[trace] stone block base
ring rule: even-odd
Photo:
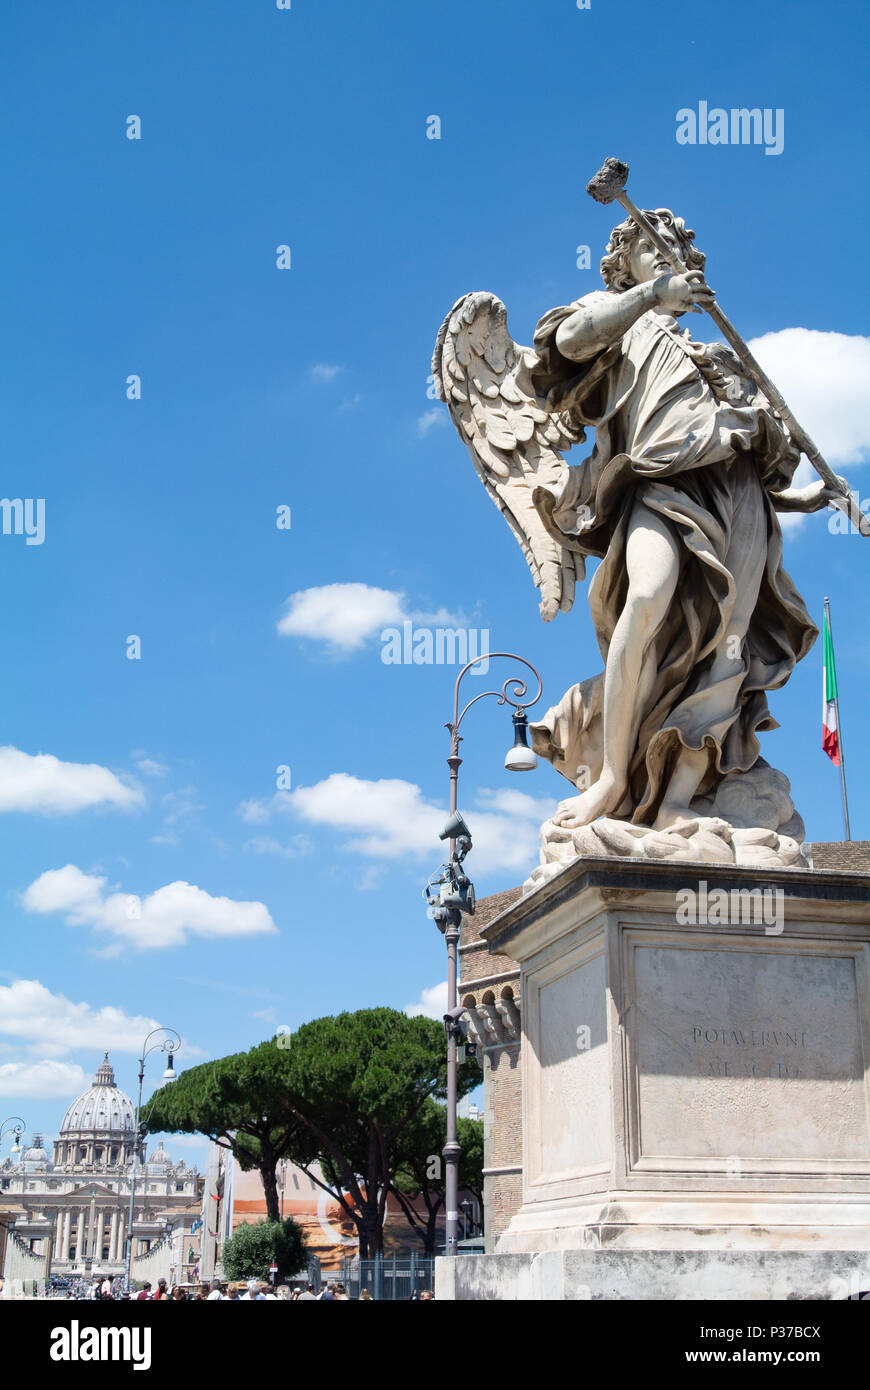
[[[732,1300],[746,1301],[841,1300],[870,1288],[870,1253],[833,1251],[665,1250],[557,1250],[534,1254],[502,1254],[440,1258],[436,1262],[435,1289],[437,1301],[574,1301],[578,1300],[703,1301]]]

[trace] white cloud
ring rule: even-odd
[[[750,341],[749,346],[780,391],[798,420],[811,436],[831,466],[855,465],[870,460],[870,413],[867,408],[867,384],[870,379],[870,337],[796,327],[765,334]]]
[[[417,434],[421,437],[425,437],[432,428],[446,424],[448,420],[448,413],[444,407],[437,407],[428,410],[418,417],[416,423]]]
[[[362,394],[358,392],[349,397],[344,399],[340,404],[339,409],[341,412],[354,409],[361,404],[364,398]]]
[[[153,778],[163,778],[169,773],[169,766],[161,760],[149,757],[144,750],[134,750],[131,756],[138,770],[145,776]]]
[[[353,833],[345,848],[374,859],[389,860],[410,857],[430,860],[447,849],[437,838],[448,816],[444,808],[426,799],[417,785],[400,779],[363,780],[345,773],[334,773],[321,782],[286,794],[294,812],[308,822]],[[468,868],[473,872],[506,871],[524,879],[538,860],[540,823],[555,810],[556,800],[539,799],[509,790],[479,793],[480,810],[465,814],[475,842]]]
[[[70,863],[63,868],[46,871],[22,893],[22,903],[28,911],[45,914],[62,911],[70,924],[90,926],[95,932],[111,936],[115,950],[125,943],[141,949],[155,949],[185,944],[190,936],[212,939],[222,939],[275,933],[277,929],[265,905],[257,901],[236,901],[223,897],[214,897],[198,887],[183,881],[175,881],[142,898],[119,891],[105,893],[107,879],[86,873]]]
[[[270,1006],[264,1009],[252,1012],[252,1017],[259,1019],[268,1024],[276,1023],[277,1019],[277,1012],[275,1008]]]
[[[76,1003],[61,994],[54,994],[38,980],[18,979],[8,986],[0,986],[0,1034],[17,1037],[38,1045],[40,1052],[56,1058],[78,1048],[131,1052],[138,1050],[144,1037],[158,1025],[156,1020],[143,1016],[131,1016],[113,1005],[96,1009],[85,1003]]]
[[[43,1100],[61,1098],[67,1101],[84,1090],[92,1078],[78,1065],[50,1060],[35,1062],[17,1062],[0,1064],[0,1096],[9,1099]]]
[[[404,1011],[409,1017],[423,1016],[441,1021],[447,1010],[447,980],[432,987],[422,989],[419,1002],[407,1005]]]
[[[164,1140],[164,1148],[172,1155],[172,1149],[183,1148],[207,1151],[209,1142],[205,1136],[194,1134],[167,1133],[161,1136],[157,1134],[149,1136],[149,1152],[156,1147],[160,1137]]]
[[[0,812],[19,811],[47,814],[69,814],[98,805],[109,804],[126,810],[144,804],[144,794],[134,782],[126,783],[108,769],[99,765],[63,762],[51,754],[30,755],[11,746],[0,747]]]
[[[286,602],[287,611],[277,624],[278,632],[285,636],[298,636],[325,641],[338,652],[347,653],[361,649],[367,640],[387,626],[398,626],[405,616],[402,604],[403,594],[357,582],[332,584],[300,591],[290,596]]]
[[[312,366],[310,370],[310,375],[313,380],[317,382],[326,383],[332,382],[342,370],[341,365],[319,363]]]
[[[267,836],[254,837],[246,842],[243,848],[256,854],[276,855],[292,859],[311,853],[314,845],[306,835],[294,835],[289,843],[283,844],[273,837]]]
[[[398,629],[404,623],[412,624],[411,637],[418,628],[468,630],[473,624],[463,613],[454,613],[442,607],[434,611],[407,610],[402,591],[385,590],[358,582],[340,583],[299,591],[286,600],[286,612],[277,625],[279,634],[297,636],[325,642],[337,653],[345,654],[358,650],[388,627]],[[481,652],[488,650],[488,641],[481,639]]]

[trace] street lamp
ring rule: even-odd
[[[177,1079],[174,1067],[174,1054],[181,1045],[180,1035],[173,1029],[160,1027],[151,1031],[146,1037],[143,1044],[143,1052],[139,1059],[138,1090],[134,1144],[131,1165],[130,1199],[125,1247],[125,1281],[129,1290],[131,1266],[136,1178],[139,1154],[144,1136],[140,1120],[145,1061],[150,1052],[157,1050],[169,1053],[167,1063],[162,1078],[165,1082],[173,1082]],[[157,1034],[170,1034],[160,1041],[148,1046],[149,1040]]]
[[[21,1150],[20,1137],[26,1132],[26,1122],[20,1117],[10,1116],[0,1124],[0,1141],[2,1141],[2,1134],[7,1125],[13,1125],[13,1143],[10,1150],[11,1154],[19,1154]]]
[[[446,1250],[448,1257],[457,1254],[459,1216],[458,1201],[458,1171],[461,1148],[457,1138],[457,1043],[461,1033],[459,1019],[463,1011],[457,1002],[457,950],[460,934],[461,912],[474,912],[473,888],[460,864],[472,845],[464,820],[457,813],[459,768],[463,760],[459,754],[460,726],[466,713],[479,700],[491,696],[513,708],[514,743],[505,760],[505,769],[513,771],[531,771],[538,762],[528,745],[526,709],[537,702],[543,692],[540,673],[529,662],[513,653],[497,652],[484,654],[468,662],[459,673],[455,683],[452,721],[445,725],[450,734],[450,754],[447,759],[450,775],[450,818],[441,837],[450,839],[450,863],[440,901],[447,907],[435,908],[432,913],[445,935],[448,960],[448,987],[447,1012],[444,1017],[447,1034],[447,1074],[446,1141],[442,1152],[445,1165]],[[459,690],[462,679],[473,665],[496,658],[505,658],[522,664],[532,672],[537,681],[537,692],[528,700],[526,681],[517,677],[507,678],[501,689],[480,692],[459,711]]]

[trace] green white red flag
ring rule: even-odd
[[[837,697],[837,682],[833,646],[827,614],[825,614],[823,630],[823,714],[822,749],[831,759],[835,765],[840,766],[841,759]]]

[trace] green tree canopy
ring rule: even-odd
[[[223,1246],[221,1258],[225,1274],[232,1280],[255,1278],[268,1281],[271,1277],[269,1269],[270,1263],[278,1263],[277,1281],[291,1277],[306,1267],[306,1255],[303,1231],[291,1217],[284,1221],[263,1221],[256,1223],[241,1223]]]
[[[446,1042],[443,1027],[435,1021],[382,1007],[313,1020],[280,1041],[288,1064],[288,1106],[302,1124],[291,1146],[291,1157],[320,1185],[333,1195],[357,1226],[362,1259],[382,1250],[382,1229],[387,1197],[402,1153],[403,1138],[429,1100],[446,1095]],[[477,1063],[466,1062],[459,1069],[459,1095],[479,1082]]]
[[[362,1258],[381,1251],[386,1200],[401,1153],[402,1138],[428,1100],[446,1095],[446,1038],[441,1024],[384,1007],[320,1018],[245,1052],[192,1068],[156,1093],[147,1120],[148,1131],[202,1133],[233,1152],[243,1168],[260,1170],[270,1221],[280,1218],[275,1167],[281,1158],[290,1158],[339,1203],[358,1229]],[[458,1091],[460,1096],[480,1081],[477,1063],[469,1061],[459,1068]]]
[[[296,1141],[300,1122],[286,1106],[287,1086],[282,1052],[269,1042],[244,1053],[239,1053],[186,1070],[156,1093],[147,1115],[146,1128],[153,1133],[202,1133],[233,1153],[243,1170],[258,1169],[264,1186],[268,1218],[276,1222],[280,1216],[275,1167],[281,1158],[289,1155],[292,1144]]]

